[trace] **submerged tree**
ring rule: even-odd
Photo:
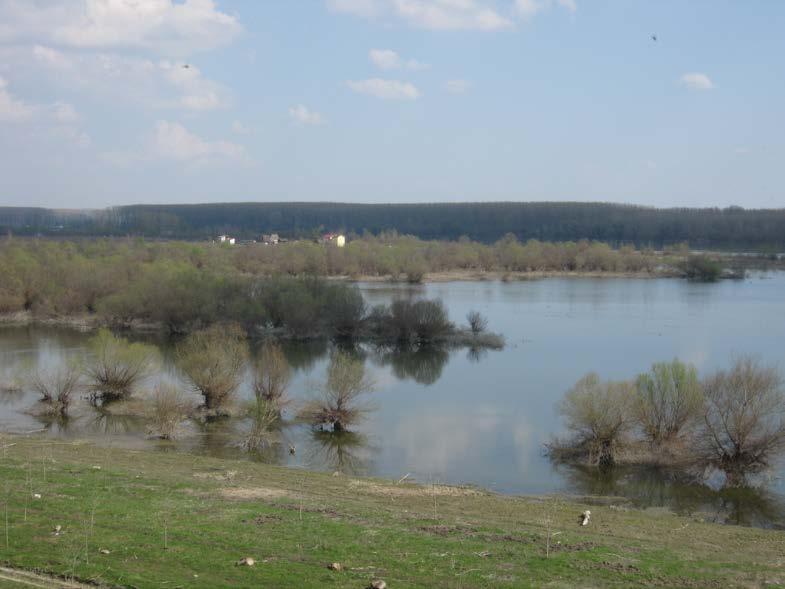
[[[263,401],[271,406],[280,417],[281,410],[290,402],[287,396],[287,389],[291,376],[291,370],[288,361],[279,346],[267,342],[260,351],[255,367],[254,390],[257,401]]]
[[[487,329],[488,323],[487,318],[483,316],[480,312],[476,311],[471,311],[466,315],[467,319],[470,329],[473,334],[477,335],[483,332]]]
[[[131,343],[123,338],[116,337],[108,329],[101,329],[88,343],[93,356],[84,369],[94,398],[104,401],[110,401],[129,397],[138,385],[154,371],[158,363],[159,357],[157,349],[153,346],[141,343]]]
[[[175,386],[167,384],[159,384],[155,387],[149,402],[148,413],[151,433],[161,439],[168,440],[174,439],[182,423],[188,416],[191,409],[191,405],[181,390]]]
[[[191,333],[176,347],[176,356],[177,364],[194,390],[203,396],[205,408],[214,412],[224,413],[232,396],[240,384],[248,355],[247,345],[244,332],[237,324],[217,325]]]
[[[334,354],[328,368],[327,378],[321,388],[319,398],[306,403],[298,414],[299,418],[310,423],[314,426],[323,428],[327,427],[336,433],[344,432],[348,427],[357,422],[366,410],[359,402],[360,397],[373,390],[373,381],[366,376],[363,362],[352,357],[344,352],[339,351]]]
[[[700,438],[705,459],[725,471],[732,485],[743,484],[745,474],[759,471],[768,466],[773,458],[785,448],[785,393],[781,377],[775,368],[763,366],[752,358],[740,358],[729,371],[719,371],[704,381],[705,406]]]
[[[81,379],[82,369],[79,363],[75,361],[69,361],[61,365],[49,368],[40,367],[31,373],[29,383],[32,390],[38,394],[43,413],[60,417],[67,417],[74,393],[78,391]]]
[[[686,426],[700,415],[703,405],[703,395],[696,368],[675,359],[671,362],[655,363],[649,372],[638,376],[636,384],[635,410],[638,421],[645,436],[653,443],[659,445],[672,442],[680,436]]]
[[[633,421],[631,409],[634,391],[633,385],[628,382],[602,382],[597,374],[590,373],[580,379],[566,394],[560,405],[560,413],[567,419],[567,426],[575,435],[574,446],[588,452],[590,462],[605,466],[612,466],[616,460],[616,454],[625,436],[632,429]]]

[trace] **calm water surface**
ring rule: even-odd
[[[751,354],[785,369],[785,273],[755,275],[743,281],[700,284],[670,279],[553,279],[519,282],[457,282],[416,287],[369,283],[360,286],[369,304],[385,303],[396,297],[442,298],[453,320],[463,322],[467,311],[477,309],[489,318],[489,328],[506,336],[506,349],[477,354],[467,350],[396,353],[364,347],[358,349],[378,387],[368,398],[372,409],[353,435],[340,438],[317,434],[305,427],[289,425],[282,432],[284,444],[253,458],[295,466],[398,478],[408,473],[416,480],[474,484],[506,493],[540,494],[553,492],[623,496],[640,505],[667,507],[685,512],[699,511],[720,522],[785,527],[785,487],[782,468],[773,469],[756,490],[715,491],[704,485],[689,485],[664,472],[629,469],[602,476],[595,471],[552,465],[543,455],[543,444],[562,427],[554,406],[569,387],[585,373],[596,370],[603,378],[626,379],[648,369],[653,362],[679,358],[697,365],[702,374],[728,365],[736,354]],[[108,416],[85,410],[67,424],[45,424],[26,413],[35,400],[29,394],[0,393],[0,430],[27,431],[47,427],[51,436],[92,437],[103,443],[234,456],[244,453],[239,445],[250,425],[242,420],[206,426],[192,425],[175,444],[147,440],[143,420]],[[44,363],[60,361],[66,353],[84,353],[88,335],[66,330],[35,328],[7,328],[0,330],[0,356],[5,374],[23,362]],[[289,391],[297,399],[305,399],[323,376],[331,349],[328,343],[287,345],[286,353],[296,373]],[[163,377],[177,379],[176,370],[167,362]],[[285,449],[289,442],[299,449],[293,458]],[[250,377],[240,394],[250,396]],[[171,351],[170,343],[160,342],[165,355]]]

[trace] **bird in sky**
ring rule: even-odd
[[[190,65],[188,64],[183,64],[182,67],[184,69],[189,69],[190,67]]]
[[[651,40],[655,42],[659,41],[658,40],[656,33],[651,35]]]

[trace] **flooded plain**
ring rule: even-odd
[[[700,513],[715,521],[785,528],[785,469],[776,468],[759,480],[756,489],[718,489],[709,476],[706,485],[687,481],[677,473],[647,469],[616,469],[611,473],[553,464],[543,454],[543,444],[563,431],[556,405],[566,390],[590,370],[608,379],[630,379],[656,362],[677,358],[696,365],[701,375],[728,366],[737,355],[752,355],[785,369],[785,273],[755,274],[744,280],[705,284],[669,279],[549,279],[515,282],[454,282],[415,286],[381,283],[359,284],[369,306],[401,297],[442,298],[454,322],[463,323],[469,310],[478,310],[489,319],[489,330],[503,334],[507,345],[501,352],[464,349],[397,350],[360,344],[350,351],[363,358],[376,386],[366,400],[368,412],[352,433],[335,436],[286,420],[275,443],[261,452],[249,453],[242,448],[252,424],[246,419],[186,424],[176,442],[150,439],[144,418],[112,415],[81,402],[68,422],[48,421],[30,414],[36,398],[30,391],[0,392],[0,431],[27,432],[44,429],[51,436],[94,440],[102,444],[248,458],[297,467],[400,479],[403,475],[418,481],[476,485],[504,493],[527,494],[558,493],[622,497],[637,505]],[[61,362],[67,356],[86,354],[90,334],[64,329],[37,327],[0,327],[0,370],[4,379],[34,365]],[[294,374],[288,391],[296,403],[311,397],[326,368],[333,346],[330,342],[286,343],[285,352]],[[165,360],[159,378],[176,381],[180,378],[172,360],[172,342],[161,337],[129,335],[159,345]],[[238,396],[251,397],[250,372]]]

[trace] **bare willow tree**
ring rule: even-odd
[[[240,384],[248,355],[245,333],[240,326],[234,324],[224,325],[217,325],[193,332],[176,347],[176,363],[194,390],[203,396],[206,409],[215,412],[225,412],[226,407]]]
[[[257,401],[264,401],[280,416],[281,411],[289,403],[287,388],[291,378],[291,371],[288,361],[279,346],[267,342],[260,351],[255,367],[254,390]]]
[[[92,357],[84,369],[89,382],[88,387],[95,399],[110,401],[129,397],[140,383],[154,372],[159,362],[158,350],[153,346],[141,343],[131,343],[126,339],[114,336],[108,329],[102,329],[88,342]]]
[[[601,466],[612,466],[615,462],[617,453],[625,437],[633,426],[634,422],[631,409],[634,392],[633,384],[626,381],[615,382],[611,381],[603,382],[596,373],[590,373],[581,378],[566,394],[559,407],[560,412],[566,419],[567,428],[574,433],[573,446],[587,452],[590,463],[595,463]]]
[[[487,329],[488,323],[487,318],[483,316],[480,312],[472,310],[468,313],[466,317],[471,331],[473,334],[477,335],[483,332]]]
[[[344,432],[351,425],[357,422],[368,409],[358,402],[363,395],[372,391],[374,387],[373,381],[366,375],[363,362],[344,352],[336,352],[333,356],[329,365],[326,380],[320,388],[319,398],[306,403],[298,413],[299,418],[310,423],[314,426],[323,428],[327,427],[336,433]]]
[[[639,375],[636,381],[635,412],[643,433],[649,441],[656,445],[668,444],[678,439],[686,427],[700,416],[703,406],[703,394],[696,368],[675,359],[673,361],[653,364],[650,372]]]
[[[150,433],[161,439],[170,440],[176,437],[182,424],[191,411],[191,405],[181,389],[171,384],[159,383],[154,389],[149,402],[147,413],[148,413]]]
[[[731,484],[743,484],[745,474],[759,471],[768,466],[774,456],[785,449],[785,393],[781,376],[775,368],[761,365],[757,360],[748,357],[738,359],[729,371],[720,371],[704,380],[705,406],[700,440],[705,459],[725,471]]]
[[[41,405],[42,413],[63,417],[67,417],[72,400],[73,395],[78,391],[81,384],[82,368],[78,362],[71,360],[57,366],[46,368],[40,367],[32,372],[29,378],[29,387],[38,394]]]

